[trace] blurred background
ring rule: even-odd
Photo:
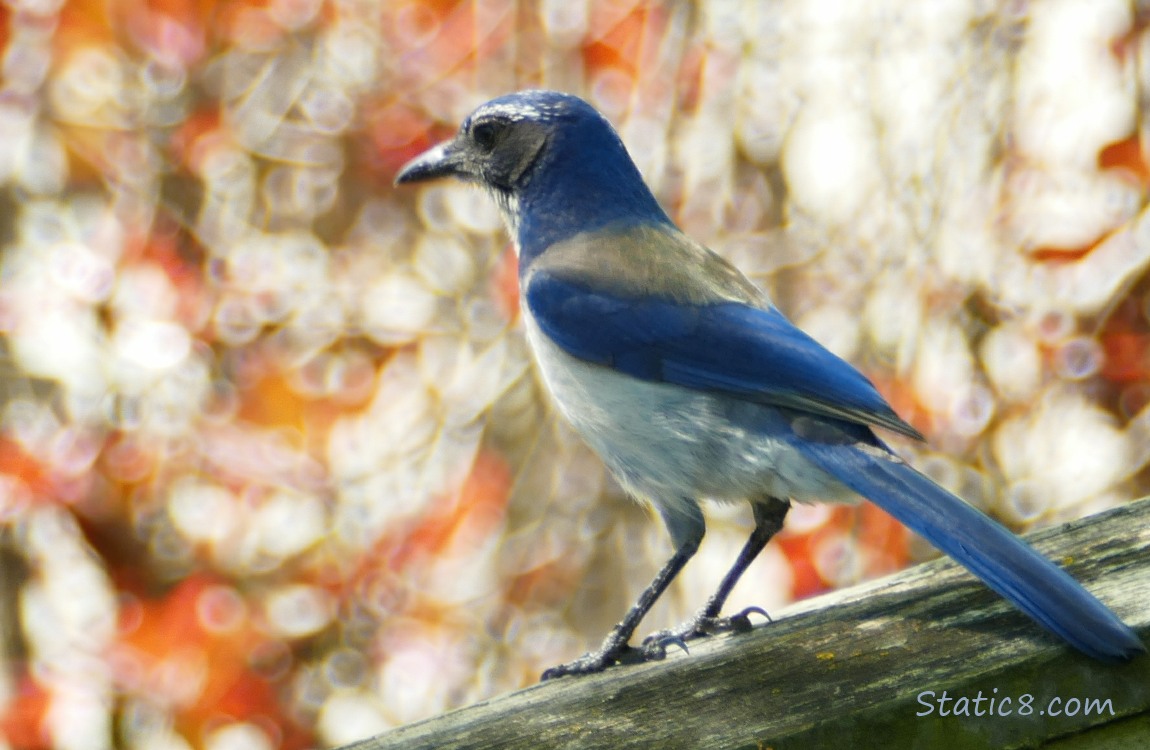
[[[660,523],[620,493],[591,454],[553,414],[531,368],[517,318],[516,265],[498,215],[481,192],[452,183],[394,190],[397,167],[453,130],[474,105],[514,89],[542,86],[580,93],[613,120],[654,190],[683,228],[745,269],[799,325],[862,369],[930,443],[896,445],[919,466],[1017,531],[1055,524],[1146,495],[1150,454],[1150,165],[1150,4],[1144,0],[653,2],[598,0],[360,2],[349,0],[6,0],[0,17],[0,748],[266,750],[329,747],[535,682],[541,670],[595,646],[672,550]],[[935,554],[865,502],[856,508],[801,507],[736,591],[729,608],[767,607],[885,574]],[[705,547],[644,625],[653,630],[686,618],[710,594],[751,528],[747,508],[711,508]]]

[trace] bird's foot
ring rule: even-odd
[[[615,640],[613,632],[598,650],[586,654],[570,662],[552,667],[544,671],[540,681],[547,681],[561,676],[590,674],[603,671],[609,667],[619,664],[637,664],[649,660],[643,649],[632,648],[627,642]]]
[[[623,634],[618,626],[608,636],[598,650],[586,654],[570,662],[552,667],[544,671],[541,677],[541,682],[569,675],[580,675],[597,673],[617,664],[631,664],[640,663],[647,660],[642,650],[632,648],[627,641],[630,633]]]
[[[752,629],[751,614],[758,614],[771,621],[769,614],[760,607],[752,606],[730,616],[718,617],[701,612],[691,619],[674,628],[657,631],[647,636],[639,648],[631,648],[618,628],[610,634],[599,649],[588,653],[570,662],[552,667],[543,672],[540,680],[545,681],[564,676],[597,673],[617,664],[632,664],[662,660],[671,646],[677,646],[687,652],[689,641],[716,634],[729,632],[740,633]]]
[[[763,608],[752,606],[730,616],[718,617],[701,612],[691,619],[676,627],[657,631],[645,637],[639,650],[644,661],[663,659],[671,646],[677,646],[687,652],[689,641],[712,635],[729,632],[738,633],[749,631],[753,626],[750,618],[750,614],[759,614],[771,621],[769,614]]]
[[[643,661],[642,652],[625,644],[621,648],[607,651],[603,649],[587,653],[577,659],[570,662],[552,667],[544,671],[541,677],[542,682],[569,675],[581,675],[597,673],[617,664],[636,663]]]

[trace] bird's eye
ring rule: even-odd
[[[473,140],[479,148],[486,152],[490,151],[494,148],[497,137],[502,128],[502,124],[492,121],[486,121],[475,124],[472,129],[471,136]]]

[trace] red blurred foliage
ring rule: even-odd
[[[791,595],[796,599],[806,598],[825,591],[829,588],[816,569],[813,560],[813,544],[814,534],[810,533],[796,534],[784,529],[774,540],[785,555],[791,567],[793,580]]]
[[[434,123],[426,114],[402,103],[393,103],[372,111],[367,116],[367,130],[370,141],[370,171],[390,181],[402,165],[439,141],[450,137],[452,131],[445,126],[433,127]],[[433,128],[438,135],[433,135]]]
[[[376,102],[364,102],[362,109],[368,141],[363,145],[365,159],[359,161],[367,179],[389,182],[404,163],[436,143],[453,135],[456,123],[440,123],[412,103],[416,99],[408,92],[441,87],[451,79],[470,89],[474,87],[474,76],[478,61],[489,57],[508,43],[516,30],[514,13],[499,7],[485,8],[476,3],[456,0],[433,0],[426,2],[395,3],[383,5],[380,21],[385,36],[395,48],[404,50],[396,70],[398,93]]]
[[[14,695],[10,697],[6,712],[0,716],[0,739],[14,750],[51,750],[53,744],[43,722],[51,702],[51,694],[26,673],[20,675],[16,680]]]
[[[340,401],[339,397],[329,398],[302,395],[292,384],[289,374],[269,367],[268,371],[260,373],[254,377],[237,381],[238,406],[237,419],[264,428],[288,428],[289,434],[301,436],[303,443],[300,447],[316,458],[323,458],[332,425],[343,415],[356,411],[358,406]]]
[[[254,382],[240,384],[238,418],[257,425],[268,427],[288,427],[303,431],[305,427],[309,401],[298,394],[291,386],[283,373],[272,372]]]
[[[1126,298],[1111,314],[1099,336],[1105,356],[1101,371],[1102,377],[1111,382],[1126,384],[1150,380],[1150,324],[1143,315],[1137,296],[1132,295]]]
[[[450,77],[465,76],[473,72],[478,61],[490,56],[509,42],[515,30],[515,15],[508,6],[489,6],[464,0],[424,0],[423,2],[389,3],[384,6],[381,22],[384,34],[404,54],[397,71],[402,82],[420,87],[430,87]]]
[[[1098,153],[1097,160],[1099,169],[1121,174],[1128,180],[1139,185],[1144,193],[1150,184],[1150,165],[1147,161],[1140,138],[1137,132],[1127,138],[1107,145]],[[1039,262],[1075,262],[1081,260],[1112,234],[1108,232],[1083,246],[1069,248],[1044,246],[1033,249],[1029,254],[1032,259]]]
[[[203,328],[212,301],[204,280],[203,252],[199,246],[188,241],[188,236],[181,231],[176,223],[160,214],[148,232],[136,231],[126,239],[122,263],[126,265],[152,263],[163,271],[177,293],[175,320],[194,333]]]
[[[876,372],[865,372],[867,376],[875,386],[878,391],[900,417],[924,434],[929,434],[931,430],[932,414],[921,406],[916,397],[914,387],[908,379],[892,377]]]
[[[612,68],[625,73],[632,79],[638,78],[642,71],[650,68],[659,42],[664,36],[669,14],[666,8],[657,3],[638,3],[632,6],[602,3],[592,5],[588,41],[583,50],[584,62],[589,72],[599,69]]]
[[[174,163],[180,164],[194,173],[199,173],[202,168],[205,157],[210,153],[212,144],[225,138],[220,108],[215,103],[202,106],[188,115],[173,132],[169,141],[169,147],[174,159]]]
[[[152,57],[172,66],[187,67],[201,62],[207,53],[207,36],[217,4],[216,0],[122,0],[109,5],[115,27],[130,39],[135,47]]]
[[[1049,263],[1073,263],[1081,260],[1100,244],[1106,234],[1087,245],[1078,247],[1067,247],[1041,246],[1035,248],[1029,252],[1029,256],[1034,262]]]
[[[866,572],[867,577],[875,577],[900,570],[909,564],[908,543],[909,533],[905,527],[882,509],[870,502],[863,502],[855,509],[857,518],[846,528],[851,528],[856,539],[862,547],[873,555],[868,561]]]
[[[856,541],[864,555],[862,574],[864,578],[873,578],[893,572],[905,567],[908,561],[908,533],[905,528],[886,513],[870,502],[863,502],[856,506],[834,506],[827,522],[808,532],[798,533],[786,529],[775,538],[792,566],[793,582],[792,596],[797,599],[806,598],[835,588],[839,582],[828,581],[817,570],[814,559],[822,543],[830,538],[846,534]]]
[[[687,112],[696,111],[700,99],[701,87],[703,83],[704,69],[709,51],[701,44],[695,44],[686,51],[682,64],[677,76],[677,85],[680,107]]]
[[[569,600],[572,592],[580,588],[581,578],[577,570],[559,560],[550,560],[543,564],[524,571],[515,577],[506,590],[505,599],[510,606],[540,608],[560,605]]]
[[[314,736],[294,722],[280,699],[281,687],[259,673],[251,657],[265,648],[273,639],[262,631],[239,592],[214,576],[201,573],[188,577],[161,596],[130,595],[122,602],[119,639],[111,661],[117,668],[115,677],[125,693],[149,695],[175,707],[176,727],[189,741],[199,745],[205,732],[226,720],[251,721],[280,737],[279,747],[289,750],[301,749],[314,743]]]
[[[109,4],[104,0],[73,0],[64,4],[60,10],[58,27],[53,39],[56,60],[63,59],[67,54],[88,46],[97,45],[101,46],[114,44],[115,35],[109,14]]]
[[[1109,331],[1102,334],[1101,341],[1105,355],[1105,360],[1101,372],[1102,376],[1109,381],[1126,383],[1150,379],[1150,332]]]
[[[49,474],[37,458],[28,454],[20,444],[0,435],[0,473],[12,476],[20,480],[29,490],[34,500],[48,500],[53,493],[53,483]]]
[[[404,544],[407,554],[399,557],[396,561],[401,566],[424,555],[432,557],[442,554],[449,547],[459,543],[472,544],[492,533],[503,518],[510,493],[512,478],[510,468],[503,457],[491,450],[481,450],[477,455],[468,476],[456,494],[442,499],[421,521],[417,528],[407,535]]]
[[[224,44],[257,49],[267,49],[283,40],[290,32],[284,29],[271,13],[264,12],[271,3],[267,0],[228,0],[221,3],[213,21],[210,25],[218,41]]]
[[[499,310],[507,321],[513,321],[518,317],[519,309],[518,258],[510,245],[502,255],[490,279],[491,294]]]
[[[1140,6],[1130,27],[1121,34],[1111,39],[1109,47],[1111,54],[1118,60],[1124,63],[1136,64],[1136,58],[1143,32],[1150,26],[1150,11]]]
[[[429,559],[444,555],[457,545],[476,547],[502,523],[513,480],[510,466],[500,454],[488,449],[480,449],[468,475],[457,492],[440,498],[422,518],[404,528],[398,528],[380,539],[356,561],[353,569],[344,574],[322,571],[325,585],[342,601],[366,603],[370,606],[387,608],[393,612],[405,605],[398,604],[406,587],[403,581],[405,571],[421,566]]]
[[[97,464],[102,475],[110,481],[126,485],[140,483],[150,480],[156,468],[157,460],[153,446],[141,441],[133,434],[116,432],[109,435],[104,449],[101,453]]]
[[[1126,139],[1110,144],[1101,150],[1098,156],[1098,165],[1101,170],[1116,169],[1124,170],[1138,181],[1144,187],[1150,184],[1150,168],[1140,140],[1139,133],[1136,132]]]

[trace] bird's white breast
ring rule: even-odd
[[[659,382],[645,381],[570,356],[541,332],[524,303],[523,308],[528,336],[543,378],[560,411],[605,462],[622,485],[633,494],[661,505],[672,505],[685,499],[749,500],[766,495],[797,500],[854,500],[852,492],[811,464],[787,442],[771,435],[766,425],[783,417],[772,407]]]

